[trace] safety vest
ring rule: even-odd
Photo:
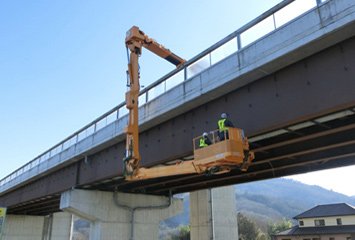
[[[229,130],[228,129],[228,127],[225,127],[224,121],[225,123],[226,119],[222,119],[218,121],[219,131]]]
[[[205,143],[206,138],[204,137],[203,136],[200,140],[200,144],[199,147],[205,147],[209,145]]]

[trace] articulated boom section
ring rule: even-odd
[[[187,61],[182,59],[155,41],[147,37],[138,27],[134,26],[127,32],[125,41],[127,49],[129,49],[130,53],[127,73],[129,76],[129,82],[127,85],[130,89],[126,93],[126,106],[129,111],[129,116],[128,125],[124,128],[124,132],[127,136],[126,141],[126,158],[124,158],[124,175],[129,176],[136,175],[139,168],[139,163],[140,157],[138,148],[139,144],[138,137],[139,130],[138,129],[138,100],[140,87],[139,80],[139,68],[138,59],[142,51],[142,46],[159,56],[179,67]]]
[[[247,140],[240,129],[230,128],[223,132],[215,131],[210,133],[211,143],[208,147],[205,143],[201,148],[200,140],[203,136],[194,139],[194,160],[186,161],[174,165],[152,168],[139,168],[139,162],[140,158],[138,148],[139,144],[138,139],[138,99],[140,87],[139,82],[139,70],[138,59],[141,54],[142,46],[179,67],[187,61],[182,59],[155,41],[147,37],[144,33],[134,26],[127,32],[126,41],[126,46],[130,51],[128,67],[129,82],[127,85],[130,89],[126,93],[126,106],[129,111],[129,116],[128,125],[123,129],[126,136],[126,157],[123,159],[124,163],[124,173],[127,181],[129,181],[176,175],[198,173],[204,173],[208,175],[228,172],[236,168],[246,171],[250,163],[254,158],[254,153],[249,151],[249,146]],[[224,138],[220,136],[224,133]],[[221,142],[220,139],[226,139]]]
[[[127,34],[126,43],[126,47],[131,51],[129,59],[128,68],[127,72],[129,77],[129,83],[126,85],[131,88],[126,93],[126,106],[129,111],[129,116],[128,125],[124,128],[124,132],[127,136],[126,141],[126,157],[124,160],[124,171],[125,175],[130,174],[134,174],[134,171],[139,168],[139,162],[140,158],[138,148],[138,107],[138,100],[140,87],[139,80],[139,71],[138,58],[141,53],[141,49],[143,44],[142,41],[145,39],[142,37],[133,35],[133,36]]]

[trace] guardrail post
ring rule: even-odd
[[[237,36],[237,43],[238,51],[242,48],[241,45],[241,33],[238,33]]]
[[[277,27],[276,26],[275,14],[272,14],[273,18],[274,28],[275,31]]]

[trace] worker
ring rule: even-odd
[[[218,122],[219,136],[219,140],[221,141],[225,140],[225,135],[228,140],[229,138],[228,127],[234,127],[233,123],[228,119],[227,120],[227,115],[226,113],[222,113],[221,115],[221,119]]]
[[[207,132],[204,132],[200,140],[200,144],[199,147],[201,148],[211,145],[212,143],[208,137],[208,136]]]

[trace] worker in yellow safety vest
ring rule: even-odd
[[[234,127],[233,123],[229,120],[227,119],[227,115],[226,113],[222,113],[221,115],[221,119],[218,122],[219,136],[219,140],[222,141],[226,139],[229,139],[228,127]]]
[[[200,143],[199,148],[201,148],[211,145],[212,143],[208,137],[208,134],[205,132],[204,132],[200,140]]]

